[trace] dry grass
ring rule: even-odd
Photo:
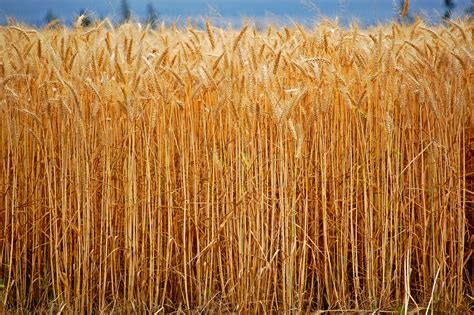
[[[79,312],[120,311],[292,312],[321,310],[466,311],[473,298],[472,228],[473,174],[473,25],[465,21],[430,28],[420,21],[408,26],[394,24],[360,31],[356,25],[346,30],[327,21],[311,29],[298,26],[258,31],[250,24],[239,31],[218,29],[207,23],[205,29],[166,27],[152,30],[129,24],[115,27],[106,21],[90,29],[54,27],[38,30],[12,25],[0,28],[0,274],[1,305],[6,309]]]

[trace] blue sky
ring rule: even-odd
[[[394,17],[394,5],[398,4],[400,0],[289,0],[133,0],[128,0],[135,16],[141,17],[145,15],[147,3],[152,3],[161,16],[169,21],[177,19],[185,20],[187,16],[196,17],[215,15],[217,11],[223,18],[233,21],[237,21],[244,17],[248,17],[256,19],[273,19],[282,21],[290,19],[306,22],[313,20],[316,12],[304,2],[311,2],[320,9],[321,14],[333,18],[338,16],[343,23],[356,19],[365,24],[375,23],[379,21],[386,21]],[[120,18],[120,0],[0,0],[0,23],[4,22],[7,16],[11,16],[20,21],[28,23],[41,24],[49,7],[56,15],[68,22],[82,8],[94,13],[98,17],[105,17]],[[437,19],[444,10],[443,0],[410,0],[411,11],[426,17]],[[470,0],[455,0],[457,7],[457,12],[460,12],[470,4]]]

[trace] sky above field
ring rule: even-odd
[[[162,0],[128,0],[134,16],[138,19],[145,17],[147,4],[151,2],[162,19],[172,21],[177,19],[184,20],[189,16],[196,17],[210,16],[223,21],[229,21],[236,24],[245,17],[268,21],[273,20],[277,22],[294,21],[309,23],[314,20],[319,14],[332,18],[338,17],[343,24],[356,19],[363,24],[372,24],[393,19],[400,0],[293,0]],[[96,17],[110,17],[117,20],[120,18],[120,0],[0,0],[0,23],[5,23],[7,15],[13,17],[17,20],[32,24],[42,24],[49,8],[57,16],[69,23],[81,9],[85,9]],[[415,13],[436,22],[444,12],[443,0],[410,0],[410,6],[411,14]],[[470,0],[455,0],[456,7],[455,14],[459,14],[470,4]]]

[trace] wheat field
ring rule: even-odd
[[[250,22],[240,29],[214,27],[208,20],[203,26],[162,25],[154,29],[133,23],[118,26],[104,20],[89,28],[49,25],[41,29],[11,23],[0,30],[0,310],[78,313],[143,312],[232,313],[387,312],[467,312],[473,305],[474,286],[473,235],[474,148],[473,85],[474,25],[466,19],[433,26],[418,20],[411,25],[389,24],[368,28],[338,26],[335,22],[323,21],[312,27],[296,25],[258,29]]]

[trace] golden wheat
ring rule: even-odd
[[[233,312],[252,313],[310,311],[448,311],[467,312],[473,297],[473,211],[474,123],[473,114],[472,22],[458,21],[440,26],[427,26],[419,19],[412,25],[384,25],[364,30],[355,25],[346,30],[327,20],[310,29],[299,26],[248,32],[249,23],[239,31],[218,29],[206,21],[204,30],[161,25],[157,30],[130,24],[114,26],[107,19],[86,30],[77,23],[71,30],[52,23],[40,31],[16,24],[0,27],[0,301],[3,310],[81,313],[108,312]]]

